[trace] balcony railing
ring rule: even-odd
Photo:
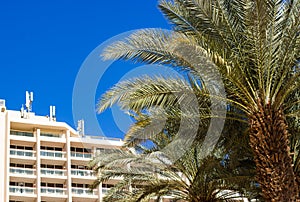
[[[72,169],[71,171],[71,175],[80,176],[86,176],[93,177],[95,176],[93,171],[91,170],[86,170],[76,169]]]
[[[40,133],[40,136],[47,137],[60,138],[63,136],[61,134],[57,134],[45,133]]]
[[[60,176],[65,176],[66,170],[56,169],[41,168],[41,174],[45,175]]]
[[[72,193],[78,195],[97,195],[97,190],[91,190],[88,188],[78,188],[72,187]]]
[[[34,137],[33,133],[29,132],[14,131],[10,131],[11,136],[12,135],[21,136],[31,137]]]
[[[103,195],[107,194],[107,193],[110,189],[111,188],[102,187],[102,194],[105,194]]]
[[[9,192],[12,193],[27,194],[33,194],[35,193],[35,189],[37,188],[29,187],[13,186],[9,186]]]
[[[83,158],[90,159],[92,158],[92,154],[91,153],[87,153],[75,152],[71,152],[71,157]]]
[[[67,190],[66,188],[62,188],[48,187],[41,187],[41,193],[45,194],[49,194],[62,195],[66,195]]]
[[[10,149],[10,155],[14,155],[28,157],[35,157],[35,151],[31,150],[27,150],[15,149]]]
[[[41,156],[49,157],[64,158],[65,158],[65,156],[66,152],[58,151],[42,150],[40,152]]]
[[[23,174],[28,175],[35,175],[35,169],[22,168],[14,167],[10,167],[10,173],[13,174],[18,174],[25,175]]]

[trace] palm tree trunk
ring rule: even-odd
[[[254,153],[254,159],[256,164],[257,176],[257,180],[261,187],[263,196],[267,202],[293,202],[297,201],[299,194],[299,186],[296,181],[296,177],[293,168],[292,158],[291,157],[289,143],[289,135],[287,129],[287,124],[284,113],[281,109],[273,109],[270,104],[264,105],[259,99],[258,104],[258,111],[249,117],[250,129],[250,145]]]

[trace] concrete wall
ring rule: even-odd
[[[7,201],[6,191],[7,187],[6,179],[7,177],[6,169],[7,153],[6,143],[7,139],[7,112],[5,111],[0,111],[0,155],[1,153],[0,160],[0,201]]]

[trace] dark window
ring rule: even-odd
[[[25,165],[25,168],[29,168],[32,169],[33,167],[33,165]]]

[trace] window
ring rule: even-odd
[[[44,187],[59,188],[63,188],[64,186],[64,184],[60,184],[52,183],[41,182],[41,186]]]
[[[13,149],[26,150],[31,150],[32,152],[33,148],[34,147],[22,146],[14,145],[10,145],[10,148]]]
[[[64,149],[57,147],[52,147],[44,146],[39,147],[42,149],[40,150],[44,150],[57,151],[61,151]]]
[[[75,188],[90,188],[90,185],[88,184],[82,184],[72,183],[72,187]]]
[[[110,184],[102,184],[102,187],[105,188],[111,188],[115,186],[111,184]]]
[[[81,153],[92,153],[91,149],[82,148],[72,147],[71,146],[71,151]]]
[[[24,164],[20,164],[10,163],[10,167],[14,167],[23,168],[33,169],[34,166],[32,165]]]
[[[53,165],[41,164],[41,168],[55,169],[63,169],[63,166],[59,165]]]
[[[10,182],[10,184],[9,182],[10,186],[20,186],[23,187],[21,186],[29,187],[33,187],[33,183],[29,183],[19,182]]]
[[[71,165],[71,168],[74,169],[88,170],[89,170],[91,169],[87,166],[79,165]]]

